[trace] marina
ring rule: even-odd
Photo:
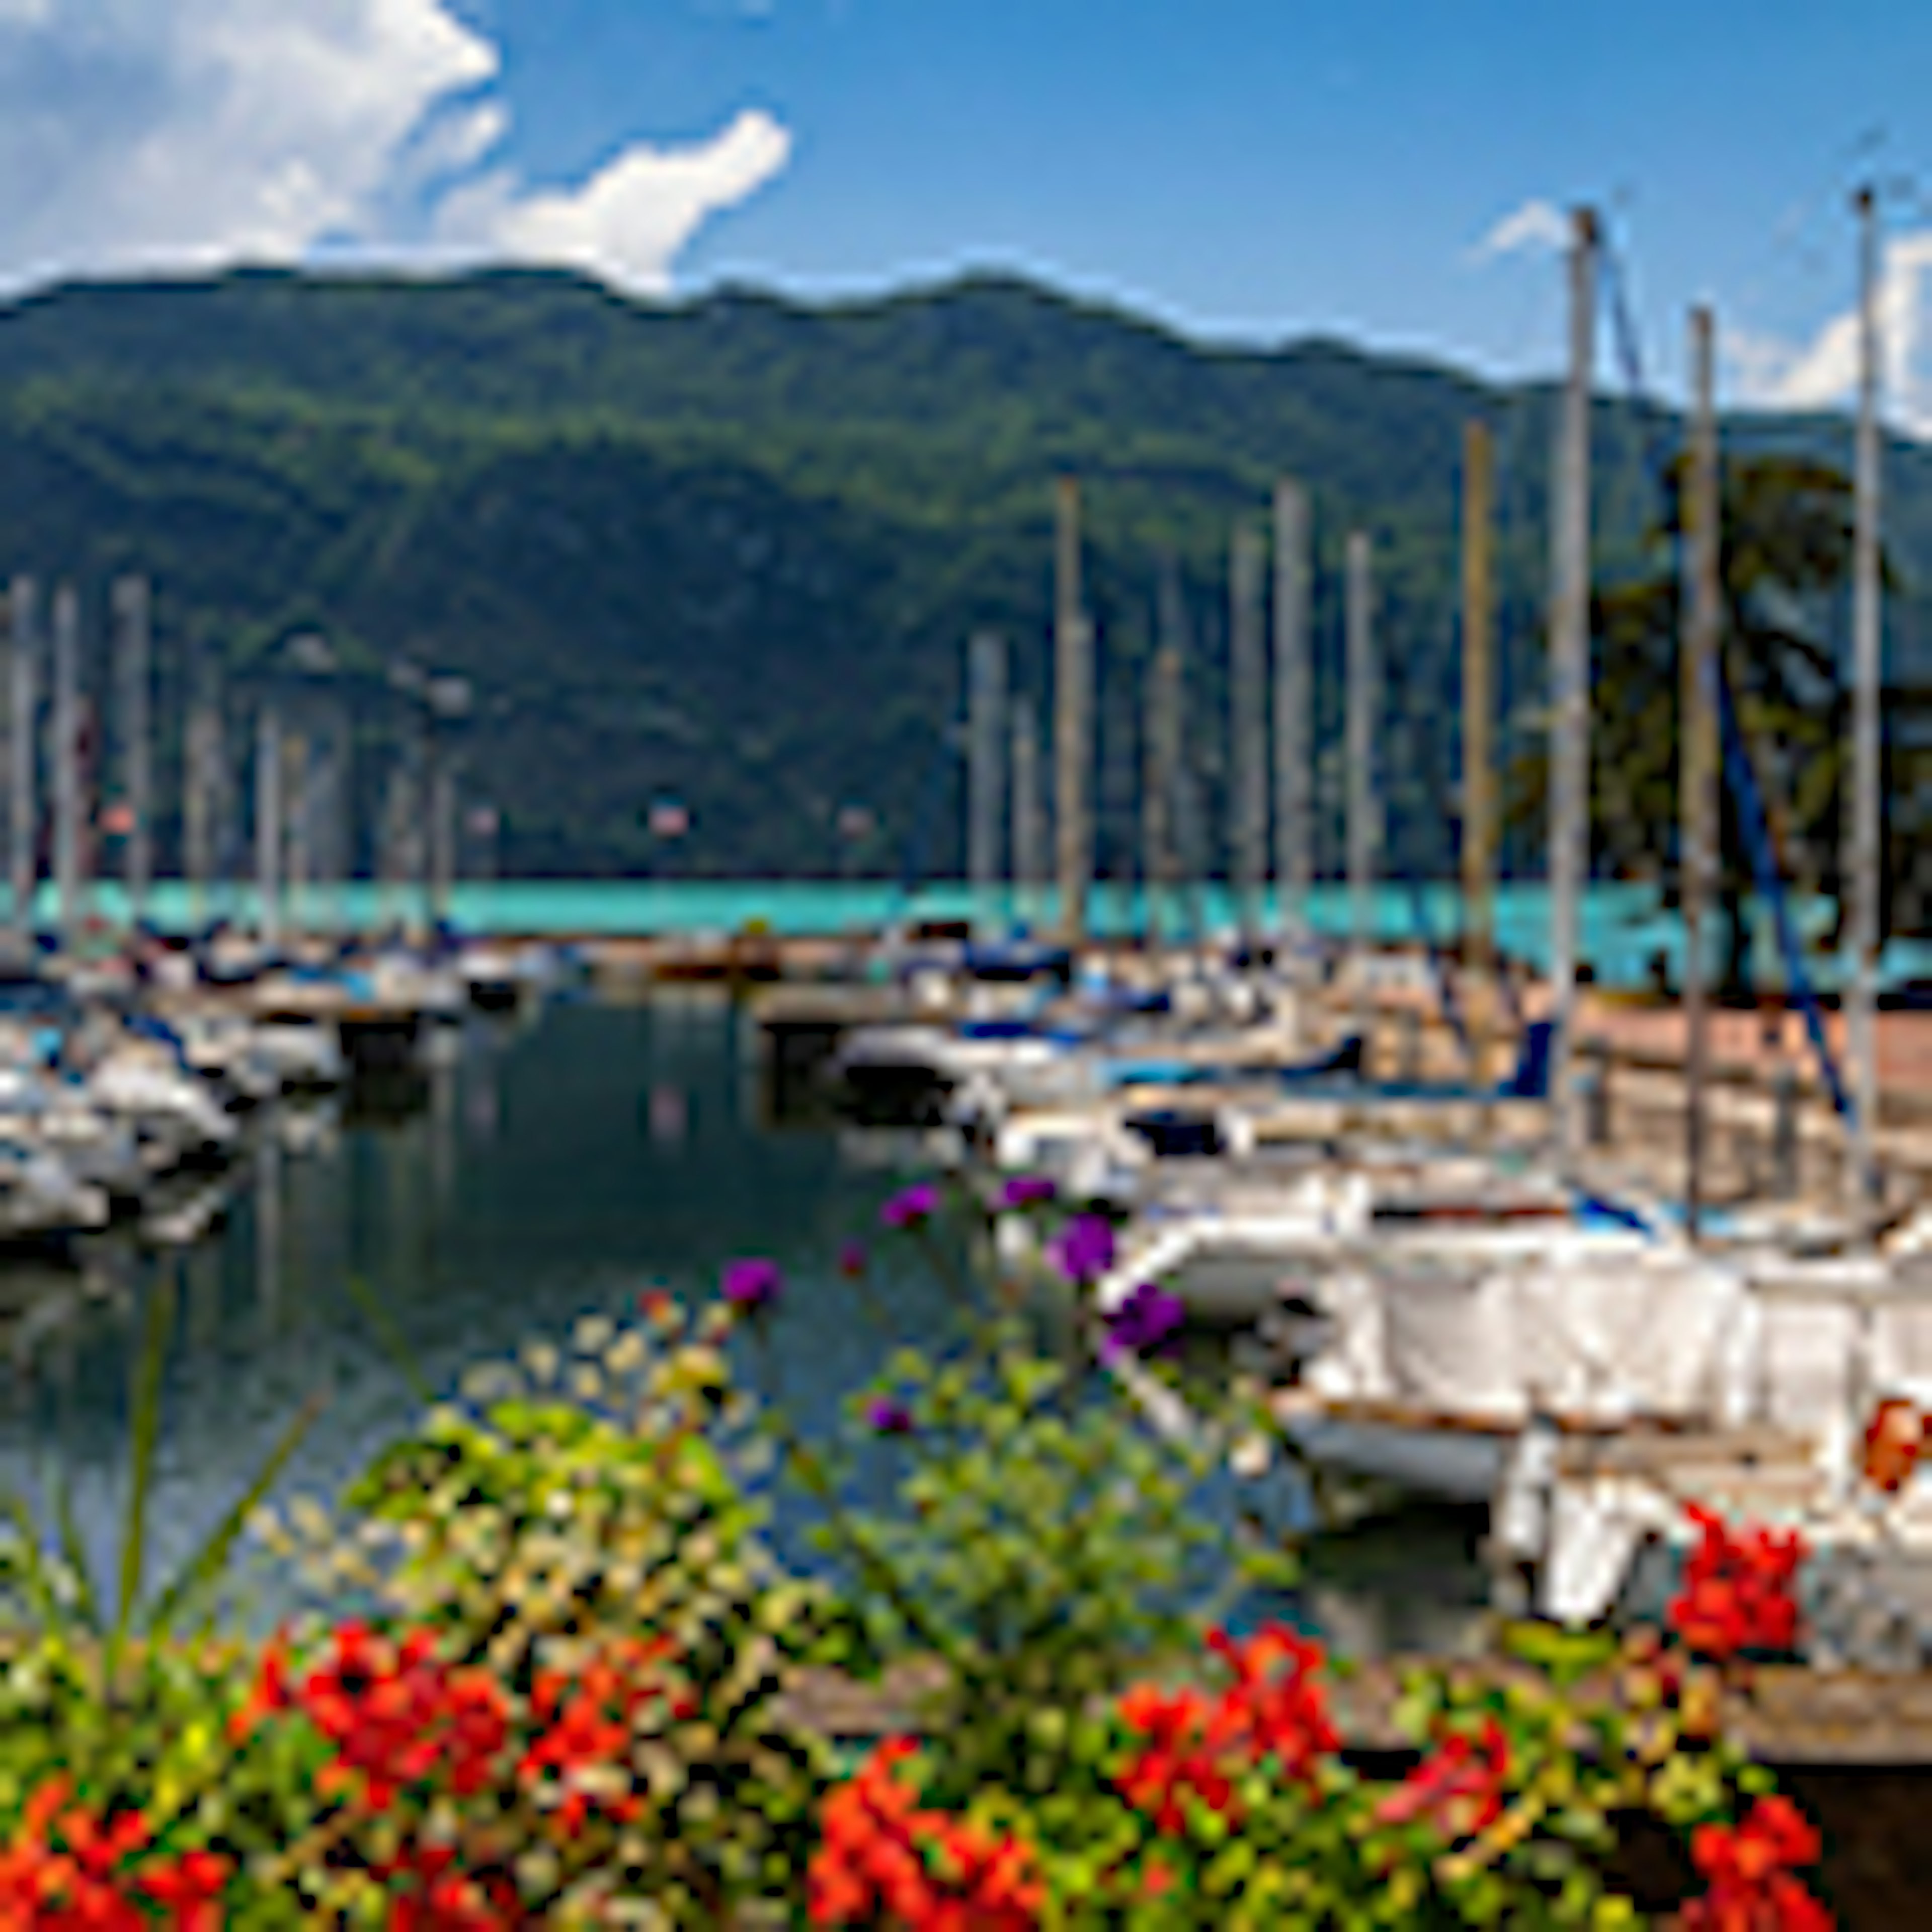
[[[186,1564],[266,1467],[274,1478],[245,1516],[250,1556],[322,1524],[351,1481],[380,1541],[386,1512],[477,1510],[460,1564],[532,1657],[692,1553],[693,1604],[790,1577],[794,1608],[844,1595],[852,1625],[800,1640],[851,1670],[813,1675],[763,1624],[740,1632],[741,1663],[780,1698],[871,1714],[813,1720],[842,1750],[894,1722],[890,1687],[860,1688],[878,1630],[1030,1738],[1033,1683],[971,1673],[1008,1654],[1075,1685],[1055,1720],[1089,1715],[1112,1552],[1082,1541],[1144,1507],[1151,1540],[1126,1590],[1138,1628],[1213,1575],[1212,1652],[1309,1665],[1310,1634],[1378,1672],[1321,1749],[1390,1750],[1393,1685],[1418,1654],[1442,1685],[1507,1678],[1510,1645],[1581,1642],[1646,1682],[1646,1632],[1700,1632],[1711,1678],[1680,1713],[1744,1694],[1726,1668],[1774,1658],[1773,1702],[1731,1714],[1780,1766],[1918,1766],[1922,1712],[1876,1742],[1886,1681],[1932,1670],[1932,978],[1900,934],[1880,851],[1882,607],[1868,250],[1861,308],[1842,838],[1826,868],[1796,862],[1790,776],[1755,758],[1724,647],[1727,532],[1713,396],[1713,316],[1690,316],[1692,395],[1681,448],[1642,452],[1670,556],[1673,814],[1640,863],[1612,860],[1592,400],[1616,261],[1598,215],[1566,224],[1566,370],[1552,400],[1547,579],[1527,623],[1544,661],[1537,704],[1503,713],[1491,424],[1468,419],[1456,479],[1460,716],[1435,734],[1460,770],[1431,796],[1416,766],[1426,736],[1391,712],[1390,592],[1401,548],[1366,527],[1323,530],[1323,478],[1280,476],[1227,526],[1217,696],[1224,715],[1184,713],[1196,645],[1171,558],[1138,658],[1102,650],[1091,478],[1059,473],[1050,506],[1051,624],[1030,652],[992,626],[960,639],[929,819],[950,804],[962,878],[593,882],[469,878],[503,822],[468,762],[478,718],[516,701],[418,654],[295,631],[225,670],[198,646],[158,680],[152,585],[131,572],[95,612],[70,579],[11,580],[6,601],[8,898],[0,943],[0,1483],[23,1500],[9,1559],[136,1582],[153,1558]],[[310,1613],[365,1642],[358,1588],[260,1565],[228,1606],[253,1640]],[[692,830],[668,792],[635,815],[667,873]],[[652,1337],[680,1334],[620,1426],[605,1412]],[[777,1570],[726,1560],[734,1524],[768,1520]],[[953,1544],[897,1575],[892,1552],[945,1509]],[[763,1404],[762,1460],[717,1444]],[[896,1446],[930,1460],[894,1491],[877,1472]],[[902,1502],[909,1520],[854,1527],[854,1502]],[[1454,880],[1418,876],[1408,849],[1453,850]],[[489,1363],[515,1363],[524,1394],[489,1400]],[[1372,1822],[1436,1802],[1406,1780]]]

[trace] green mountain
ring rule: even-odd
[[[1375,533],[1379,638],[1388,671],[1389,836],[1397,866],[1439,864],[1453,830],[1442,794],[1455,752],[1456,495],[1464,422],[1484,416],[1498,436],[1508,704],[1536,700],[1550,397],[1312,339],[1267,352],[1202,347],[1139,320],[1016,280],[980,278],[876,302],[816,308],[736,290],[674,306],[633,302],[574,276],[516,272],[424,281],[244,272],[196,283],[63,286],[0,310],[0,569],[80,581],[94,634],[110,576],[140,568],[154,580],[164,699],[174,736],[193,666],[219,661],[238,708],[272,680],[290,633],[320,629],[336,643],[355,700],[363,820],[404,721],[380,675],[399,656],[472,678],[478,702],[464,733],[469,790],[502,807],[507,872],[802,873],[958,866],[958,774],[947,740],[968,636],[990,625],[1012,640],[1020,682],[1045,700],[1052,596],[1051,478],[1082,478],[1090,599],[1101,638],[1102,863],[1124,863],[1130,839],[1139,676],[1150,650],[1160,556],[1178,560],[1191,617],[1190,712],[1207,826],[1218,823],[1228,531],[1290,472],[1314,490],[1324,770],[1339,799],[1339,556],[1348,527]],[[1606,399],[1598,409],[1599,562],[1624,568],[1656,500],[1652,459],[1676,441],[1670,418]],[[1898,661],[1923,661],[1931,634],[1932,454],[1902,444],[1892,452],[1887,514],[1906,580],[1890,630]],[[1733,442],[1847,453],[1842,424],[1752,418],[1730,426]],[[690,805],[694,833],[667,853],[644,821],[659,795]],[[842,854],[832,821],[848,802],[874,808],[878,835]],[[163,775],[178,787],[178,742],[169,743]]]

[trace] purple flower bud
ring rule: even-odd
[[[747,1258],[731,1262],[723,1270],[722,1281],[723,1298],[734,1307],[748,1312],[758,1312],[776,1303],[782,1290],[782,1276],[776,1264],[766,1258]]]
[[[1112,1224],[1098,1215],[1080,1215],[1071,1220],[1050,1243],[1050,1252],[1056,1268],[1071,1282],[1084,1284],[1096,1280],[1113,1266],[1117,1248]]]
[[[921,1183],[908,1188],[888,1201],[881,1210],[881,1220],[886,1226],[898,1229],[910,1229],[921,1226],[936,1212],[938,1204],[938,1189],[930,1183]]]
[[[847,1279],[856,1280],[863,1276],[867,1270],[868,1256],[864,1244],[856,1240],[848,1240],[842,1244],[838,1252],[838,1265],[840,1274]]]
[[[1035,1175],[1018,1175],[1005,1181],[999,1201],[1004,1209],[1015,1210],[1052,1202],[1058,1193],[1054,1182],[1048,1177]]]
[[[1179,1299],[1148,1282],[1138,1285],[1130,1296],[1105,1317],[1108,1333],[1106,1347],[1140,1354],[1162,1350],[1170,1345],[1184,1320],[1184,1308]]]
[[[874,1399],[868,1406],[865,1414],[870,1426],[880,1435],[904,1436],[913,1432],[914,1422],[910,1411],[904,1403],[893,1398],[882,1396]]]

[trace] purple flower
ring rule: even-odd
[[[881,1220],[887,1227],[899,1229],[910,1229],[921,1226],[936,1212],[938,1204],[938,1189],[931,1183],[922,1183],[908,1188],[886,1202],[881,1211]]]
[[[1013,1210],[1049,1202],[1056,1197],[1056,1184],[1048,1177],[1034,1175],[1018,1175],[1006,1180],[1000,1192],[1000,1204],[1004,1209]]]
[[[838,1265],[840,1274],[848,1280],[856,1280],[865,1276],[868,1264],[868,1253],[864,1244],[856,1240],[848,1240],[842,1244],[838,1252]]]
[[[1056,1268],[1071,1282],[1081,1284],[1096,1280],[1113,1266],[1116,1250],[1114,1232],[1111,1223],[1100,1216],[1078,1215],[1066,1223],[1050,1243],[1050,1252]]]
[[[722,1276],[722,1296],[734,1307],[747,1312],[758,1312],[776,1303],[782,1287],[782,1276],[776,1264],[766,1258],[748,1258],[734,1261],[725,1266]]]
[[[1138,1354],[1156,1352],[1171,1344],[1175,1332],[1184,1322],[1184,1309],[1179,1299],[1148,1282],[1138,1285],[1130,1296],[1104,1317],[1108,1330],[1106,1347]]]
[[[874,1398],[868,1406],[865,1414],[869,1426],[880,1435],[906,1436],[912,1432],[914,1423],[909,1408],[903,1402],[891,1397],[882,1396]]]

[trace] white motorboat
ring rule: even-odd
[[[316,1019],[285,1015],[256,1024],[252,1032],[252,1052],[272,1072],[282,1090],[325,1091],[342,1084],[347,1076],[346,1064],[334,1028]]]
[[[112,1050],[86,1076],[86,1089],[91,1100],[142,1132],[173,1144],[183,1159],[224,1154],[232,1149],[240,1132],[236,1120],[213,1099],[206,1086],[153,1042],[129,1041]]]
[[[94,1231],[107,1225],[110,1204],[104,1190],[78,1180],[61,1161],[14,1122],[0,1121],[0,1240],[36,1241]]]
[[[479,943],[465,946],[458,956],[456,969],[463,982],[470,1002],[480,1012],[514,1013],[540,986],[540,968],[507,946]]]

